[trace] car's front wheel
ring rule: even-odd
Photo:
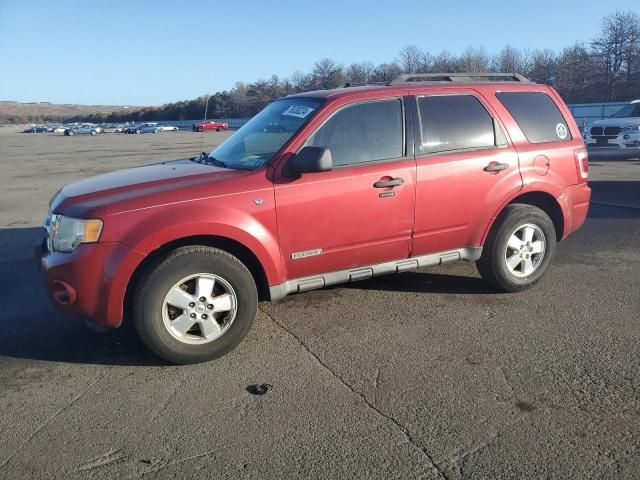
[[[489,234],[483,249],[482,256],[476,264],[480,275],[490,284],[497,289],[508,292],[516,292],[528,288],[534,284],[543,276],[554,256],[556,247],[556,232],[553,222],[544,211],[534,206],[523,204],[512,204],[507,206],[496,220]]]
[[[208,361],[226,354],[238,345],[248,333],[256,316],[258,296],[256,286],[251,274],[242,262],[225,251],[204,246],[179,247],[148,269],[143,275],[135,293],[133,309],[135,326],[141,338],[151,351],[173,363],[184,364]]]

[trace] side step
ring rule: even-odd
[[[434,266],[457,260],[474,261],[478,260],[482,253],[482,247],[470,247],[436,253],[363,267],[355,267],[350,269],[326,273],[289,280],[281,284],[270,287],[271,301],[279,300],[290,294],[322,288],[326,286],[368,279],[376,276],[406,271],[428,266]]]

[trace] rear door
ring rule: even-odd
[[[304,174],[296,179],[284,179],[276,182],[275,190],[279,237],[283,263],[289,279],[406,258],[409,254],[414,213],[415,163],[412,150],[408,152],[406,135],[404,99],[400,97],[370,99],[335,107],[310,136],[304,145],[330,148],[334,164],[332,171]]]
[[[522,188],[522,181],[518,166],[518,154],[504,133],[504,127],[485,99],[477,91],[444,89],[415,97],[416,152],[417,168],[416,193],[416,212],[412,256],[467,247],[479,246],[493,215],[505,200]]]

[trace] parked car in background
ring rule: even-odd
[[[103,128],[103,133],[118,133],[122,131],[122,127],[121,125],[117,125],[109,124],[110,125],[105,125]]]
[[[609,118],[597,121],[592,124],[588,131],[583,134],[587,147],[598,147],[629,148],[640,149],[640,100],[636,100],[623,107],[617,112]]]
[[[157,163],[80,180],[60,189],[49,203],[50,215],[45,220],[46,234],[38,257],[52,304],[64,311],[88,317],[103,327],[116,327],[131,320],[144,343],[155,353],[171,362],[188,363],[210,360],[230,352],[247,335],[255,319],[259,299],[274,301],[295,293],[458,260],[474,261],[482,278],[496,290],[515,293],[531,287],[549,270],[559,242],[584,224],[589,206],[588,156],[580,131],[564,102],[553,88],[534,83],[516,74],[441,74],[404,74],[385,85],[306,92],[273,101],[212,152],[188,159]],[[510,297],[506,301],[523,303],[530,297]]]
[[[199,123],[194,124],[192,128],[194,132],[200,132],[208,130],[213,130],[218,131],[227,130],[229,125],[225,122],[209,121]]]
[[[147,123],[135,124],[131,125],[125,128],[124,133],[131,134],[156,133],[159,131],[159,125],[155,122],[145,122]]]
[[[158,128],[158,132],[177,131],[179,130],[179,128],[175,126],[167,125],[159,125]]]
[[[141,134],[142,132],[142,124],[133,124],[124,128],[123,133],[130,134]]]
[[[60,125],[56,126],[54,126],[52,132],[55,133],[64,133],[65,131],[68,127]]]
[[[45,125],[34,125],[30,127],[23,130],[23,133],[44,133],[49,132],[51,131],[50,127],[49,127]]]
[[[148,122],[139,126],[140,133],[156,133],[159,131],[159,127],[157,123],[155,122]]]
[[[63,133],[68,136],[72,136],[82,134],[88,134],[93,136],[98,134],[102,132],[102,127],[97,126],[89,124],[84,125],[71,127],[66,129]]]

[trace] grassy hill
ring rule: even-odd
[[[10,124],[37,123],[45,121],[63,121],[69,118],[73,117],[103,113],[108,114],[112,112],[125,113],[132,111],[138,110],[142,107],[134,106],[85,105],[71,104],[55,104],[47,102],[41,102],[25,103],[9,101],[0,101],[0,124]]]

